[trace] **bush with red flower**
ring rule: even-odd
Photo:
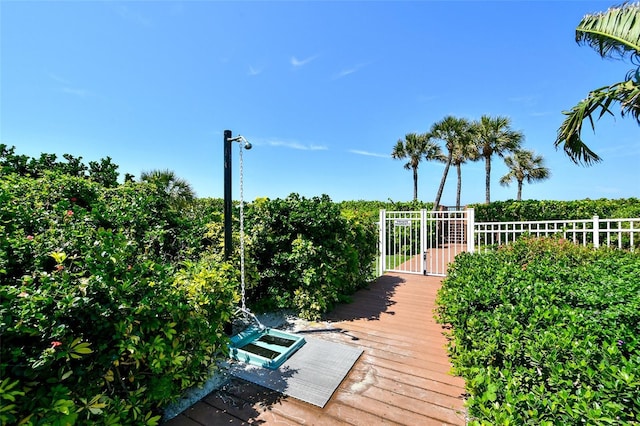
[[[0,347],[0,424],[157,424],[167,403],[181,396],[185,389],[207,379],[216,360],[225,355],[227,339],[223,332],[223,324],[228,321],[237,300],[238,286],[237,270],[214,256],[203,259],[205,219],[186,221],[170,209],[166,195],[147,184],[129,184],[108,188],[89,179],[52,172],[44,172],[36,178],[6,173],[0,181],[0,329],[2,340]],[[198,291],[194,291],[192,282],[198,282]]]

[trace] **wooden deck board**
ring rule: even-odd
[[[311,336],[360,347],[365,351],[323,409],[239,379],[233,379],[222,388],[213,392],[175,418],[166,423],[167,426],[252,425],[259,424],[298,425],[461,425],[465,425],[464,394],[464,380],[450,374],[451,366],[447,357],[445,331],[434,319],[435,296],[442,278],[393,273],[382,276],[368,288],[355,293],[352,303],[339,306],[326,317],[330,328],[303,330]]]

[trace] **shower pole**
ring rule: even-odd
[[[224,133],[224,205],[223,209],[224,215],[224,258],[227,262],[231,258],[232,248],[232,190],[231,155],[232,151],[231,140],[232,131],[226,129]],[[227,336],[231,336],[233,333],[233,329],[232,322],[228,321],[223,325],[224,331]]]
[[[228,261],[231,257],[232,251],[232,182],[231,155],[232,151],[231,130],[225,130],[224,133],[224,259]]]

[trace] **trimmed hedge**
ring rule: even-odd
[[[577,246],[564,240],[523,238],[492,253],[460,254],[450,268],[437,297],[438,321],[451,327],[449,349],[455,373],[465,378],[469,394],[468,407],[473,424],[640,424],[640,277],[640,254],[606,249],[595,250]]]
[[[429,210],[433,208],[433,202],[413,201],[406,202],[382,201],[370,201],[360,200],[358,201],[343,201],[338,203],[341,211],[344,216],[350,218],[355,218],[372,222],[378,222],[380,209],[384,209],[388,211],[414,211],[424,209]]]
[[[479,222],[539,221],[550,220],[570,220],[589,219],[596,215],[603,219],[620,218],[633,218],[640,217],[640,199],[634,198],[626,199],[602,199],[592,200],[588,199],[571,201],[558,201],[548,200],[498,201],[487,204],[474,204],[467,206],[475,209],[475,220]]]

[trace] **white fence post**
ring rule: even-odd
[[[593,242],[594,248],[598,249],[600,245],[599,236],[599,216],[595,215],[594,217],[593,215]]]
[[[383,275],[385,270],[386,250],[386,246],[385,242],[386,238],[386,209],[381,209],[379,213],[379,240],[378,244],[379,252],[379,264],[378,266],[379,276]]]
[[[423,275],[427,275],[427,242],[426,244],[427,236],[427,209],[421,209],[420,214],[420,255],[422,263],[422,267]]]
[[[475,243],[475,214],[473,208],[466,208],[467,222],[467,251],[470,253],[474,253]]]

